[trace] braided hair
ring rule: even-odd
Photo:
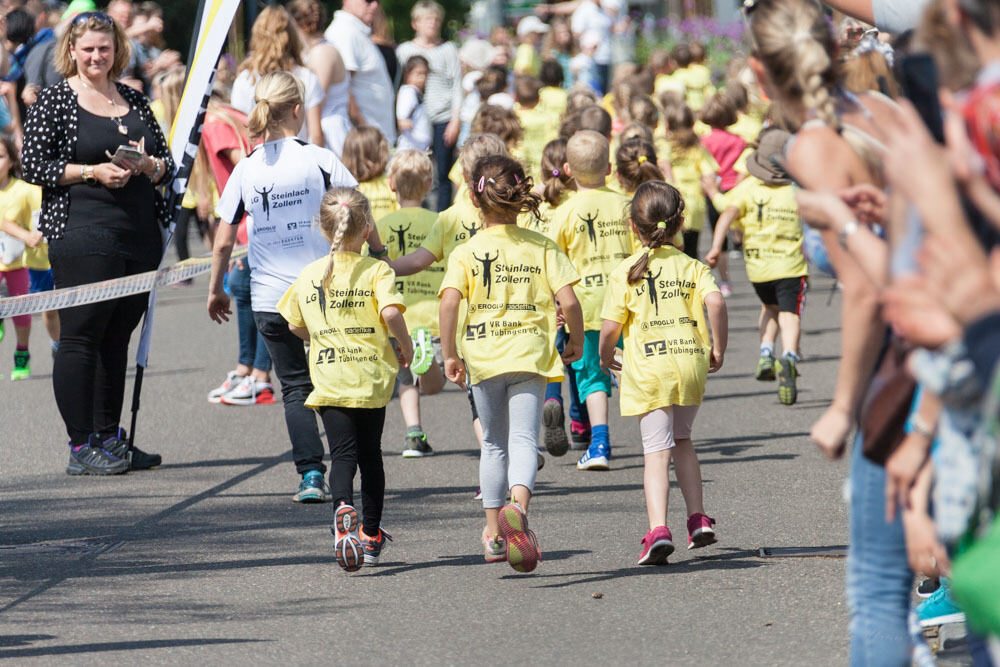
[[[650,253],[655,249],[669,244],[683,224],[684,202],[683,198],[677,189],[662,181],[649,181],[639,186],[633,198],[630,209],[631,221],[647,249],[630,268],[627,279],[629,284],[637,284],[647,271]]]

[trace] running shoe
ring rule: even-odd
[[[550,455],[558,457],[565,455],[569,448],[569,442],[565,430],[563,406],[561,402],[551,397],[543,404],[543,423],[544,427],[543,436],[545,448]]]
[[[240,375],[235,371],[230,371],[222,384],[208,393],[207,398],[208,402],[214,404],[219,404],[223,395],[227,394],[244,381],[245,376]]]
[[[716,543],[717,541],[714,529],[715,520],[702,513],[696,513],[688,517],[687,524],[687,528],[689,537],[688,546],[688,550],[703,547]]]
[[[431,456],[435,453],[428,442],[426,434],[420,432],[419,434],[415,433],[406,436],[406,444],[402,454],[402,458],[417,458]]]
[[[273,388],[270,383],[256,381],[248,376],[233,389],[219,398],[222,403],[228,405],[252,405],[271,404],[275,403]]]
[[[659,526],[648,531],[641,541],[643,549],[636,564],[641,565],[666,565],[669,557],[675,549],[669,528],[665,526]]]
[[[14,366],[10,376],[12,381],[21,380],[29,378],[31,373],[30,366],[30,353],[26,350],[16,350],[14,354]]]
[[[490,536],[484,532],[482,539],[484,550],[484,558],[486,562],[499,562],[507,560],[506,542],[501,535],[496,535]]]
[[[537,451],[537,466],[536,471],[542,470],[545,464],[545,460],[544,455]]]
[[[123,428],[119,427],[117,434],[105,440],[101,445],[103,449],[117,458],[128,459],[130,470],[146,470],[161,465],[162,457],[158,454],[152,454],[146,453],[134,446],[129,449],[127,433]]]
[[[923,599],[929,598],[932,594],[938,590],[940,586],[940,579],[936,578],[927,578],[921,582],[916,591],[917,596]]]
[[[4,321],[1,317],[0,320],[0,342],[2,342],[5,333],[4,330]]]
[[[785,405],[794,405],[797,399],[797,390],[796,381],[798,374],[795,360],[787,356],[775,361],[776,373],[779,385],[778,390],[779,401]]]
[[[359,524],[357,510],[352,506],[343,502],[336,510],[334,522],[330,529],[334,539],[334,550],[338,563],[345,571],[352,572],[359,570],[363,564],[364,556],[363,548],[357,533]]]
[[[474,501],[481,501],[483,497],[482,490],[480,487],[475,494],[473,498]]]
[[[587,452],[578,460],[577,467],[578,470],[610,470],[609,461],[611,451],[609,445],[595,444],[590,445]]]
[[[571,427],[570,431],[571,443],[571,449],[578,451],[584,450],[589,447],[591,436],[590,426],[588,424],[571,419]]]
[[[515,502],[501,507],[499,515],[499,528],[506,543],[507,561],[515,571],[526,573],[533,571],[542,557],[534,533],[528,529],[528,524],[526,515],[520,506]]]
[[[68,475],[115,475],[127,472],[129,463],[127,459],[117,457],[106,451],[100,446],[98,436],[95,434],[90,436],[87,444],[74,448],[71,444],[69,455],[69,461],[66,471]]]
[[[917,606],[916,611],[921,627],[930,627],[953,623],[965,622],[966,618],[965,613],[958,608],[951,596],[946,580],[942,579],[941,584],[937,590]]]
[[[774,356],[768,353],[764,353],[760,357],[758,361],[755,379],[759,381],[769,382],[775,380],[775,361]]]
[[[363,550],[364,565],[368,567],[377,565],[381,552],[385,547],[387,542],[392,542],[392,536],[380,527],[377,535],[373,537],[365,534],[363,530],[359,530],[359,537]]]
[[[729,282],[720,282],[719,287],[720,291],[724,298],[732,296],[733,292],[732,288]]]
[[[434,351],[430,329],[426,327],[419,327],[414,329],[411,336],[413,344],[413,357],[410,367],[411,372],[415,375],[422,375],[429,370],[434,361]]]
[[[293,501],[301,503],[322,503],[330,501],[332,498],[330,487],[326,481],[322,472],[318,470],[311,470],[304,473],[297,492],[293,497]]]

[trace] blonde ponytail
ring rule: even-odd
[[[327,290],[334,273],[334,254],[342,249],[345,241],[359,237],[374,224],[369,201],[362,193],[350,188],[333,188],[325,193],[321,202],[318,222],[321,232],[331,243],[329,260],[322,281],[323,288]]]
[[[248,130],[251,138],[258,138],[275,129],[288,118],[296,105],[302,106],[304,102],[304,86],[298,78],[286,71],[275,71],[262,75],[255,88],[255,105],[248,118]]]
[[[824,76],[833,66],[831,59],[821,44],[806,34],[807,38],[796,42],[798,66],[796,72],[802,92],[802,104],[828,127],[839,132],[840,124],[836,110],[836,102],[831,94],[828,83],[824,80]]]

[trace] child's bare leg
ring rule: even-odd
[[[780,326],[783,350],[785,354],[791,352],[798,356],[801,336],[801,323],[800,316],[794,313],[788,312],[782,312],[778,314],[778,322]]]
[[[400,405],[405,425],[408,427],[420,424],[420,419],[419,390],[416,385],[406,385],[400,384],[399,389],[399,397]]]
[[[443,371],[437,361],[435,360],[427,371],[422,375],[418,376],[418,385],[421,393],[428,396],[437,394],[443,389],[445,382]]]
[[[669,476],[668,471],[671,458],[671,449],[644,454],[644,491],[650,530],[660,526],[665,526],[666,522],[669,494]]]
[[[486,534],[489,536],[494,536],[500,534],[498,522],[499,510],[501,508],[486,508],[484,509],[486,521]]]
[[[678,438],[672,452],[675,474],[685,501],[688,516],[698,513],[704,513],[702,482],[698,460],[690,438]]]
[[[51,340],[55,342],[58,342],[60,335],[60,323],[58,311],[44,311],[42,314],[42,321]]]
[[[512,501],[518,504],[526,514],[531,498],[531,493],[529,489],[522,485],[515,485],[510,489]]]
[[[600,425],[604,425],[608,424],[609,396],[602,391],[595,391],[587,396],[585,401],[590,419],[591,426]]]
[[[762,305],[759,320],[760,339],[762,344],[770,344],[772,349],[777,338],[779,326],[779,315],[777,306],[766,305]]]
[[[719,256],[716,268],[717,268],[721,282],[729,283],[730,279],[728,267],[728,252],[722,252]]]

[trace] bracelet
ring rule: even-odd
[[[150,181],[157,182],[162,169],[161,162],[158,158],[152,158],[154,165],[154,171]]]
[[[860,228],[859,223],[855,220],[851,220],[846,222],[843,229],[839,235],[839,243],[842,248],[846,250],[847,248],[847,241],[849,237],[857,232]]]
[[[921,417],[918,413],[914,413],[911,419],[912,432],[921,435],[929,440],[933,440],[936,429],[928,425]]]
[[[387,257],[389,252],[387,246],[383,245],[382,250],[376,251],[369,245],[369,255],[377,259],[381,259]]]
[[[80,177],[82,182],[86,182],[86,165],[81,164],[81,168]]]

